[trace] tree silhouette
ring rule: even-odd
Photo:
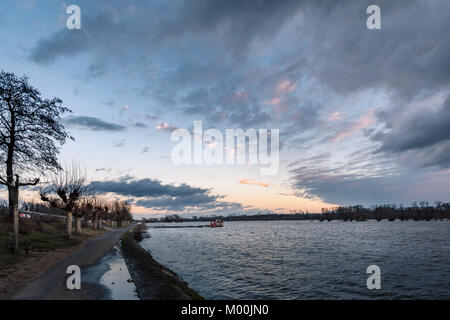
[[[102,228],[101,219],[102,221],[103,216],[107,214],[109,210],[109,203],[102,197],[93,195],[86,198],[86,205],[88,209],[89,213],[88,215],[92,221],[93,223],[93,230],[97,230]]]
[[[82,203],[82,197],[86,190],[86,178],[84,174],[82,174],[79,168],[76,164],[73,164],[71,168],[67,168],[59,171],[55,174],[53,183],[45,187],[40,189],[40,194],[41,200],[49,203],[53,207],[64,210],[67,214],[66,227],[66,236],[70,239],[72,236],[73,212],[79,210]]]
[[[85,218],[90,216],[93,209],[92,201],[92,197],[88,195],[84,195],[80,201],[80,205],[74,210],[73,214],[75,218],[75,233],[78,234],[82,234],[81,220],[84,216]]]
[[[131,212],[131,208],[129,204],[128,203],[124,201],[120,201],[116,200],[110,206],[112,209],[112,215],[111,219],[115,221],[116,222],[118,227],[122,227],[122,226],[124,222],[128,222],[132,220]]]
[[[6,176],[0,175],[0,183],[8,187],[10,217],[14,220],[15,250],[18,246],[19,216],[18,209],[19,187],[24,186],[36,185],[39,181],[33,174],[44,174],[48,171],[59,167],[57,160],[59,149],[55,143],[64,144],[68,138],[73,138],[69,136],[61,122],[61,116],[71,110],[62,106],[62,102],[59,98],[43,99],[40,92],[29,84],[28,78],[24,76],[19,78],[15,74],[2,71],[0,73],[0,159]]]

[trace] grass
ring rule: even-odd
[[[111,224],[113,223],[108,223],[104,222],[103,224],[102,222],[102,225],[108,227],[112,229],[121,229],[127,226],[128,225],[124,225],[126,224],[120,226],[116,225]]]

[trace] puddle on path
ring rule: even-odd
[[[108,291],[102,299],[109,300],[139,300],[134,283],[128,281],[132,279],[129,273],[125,262],[123,258],[119,247],[115,246],[112,250],[101,259],[97,265],[83,269],[82,274],[82,282],[94,284],[100,284],[108,289]]]

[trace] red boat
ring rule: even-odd
[[[223,221],[219,219],[216,220],[212,222],[211,222],[209,226],[213,228],[218,227],[223,227]]]

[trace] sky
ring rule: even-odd
[[[303,1],[299,0],[211,1],[200,0],[102,1],[11,0],[0,3],[0,69],[29,77],[31,83],[47,98],[58,97],[74,112],[64,118],[65,127],[75,139],[62,146],[59,158],[62,163],[75,161],[85,168],[91,190],[109,197],[130,201],[134,214],[156,216],[166,214],[199,215],[270,212],[282,213],[298,211],[320,212],[321,208],[340,205],[410,204],[415,201],[449,201],[450,179],[450,10],[447,0],[417,1]],[[279,129],[279,169],[274,175],[262,175],[258,164],[175,164],[170,154],[177,143],[170,138],[176,129],[193,130],[194,121],[202,121],[203,129]],[[366,8],[374,3],[381,8],[381,29],[368,30]],[[77,4],[81,11],[81,29],[68,30],[66,8]],[[32,191],[23,191],[22,197],[32,197]]]

